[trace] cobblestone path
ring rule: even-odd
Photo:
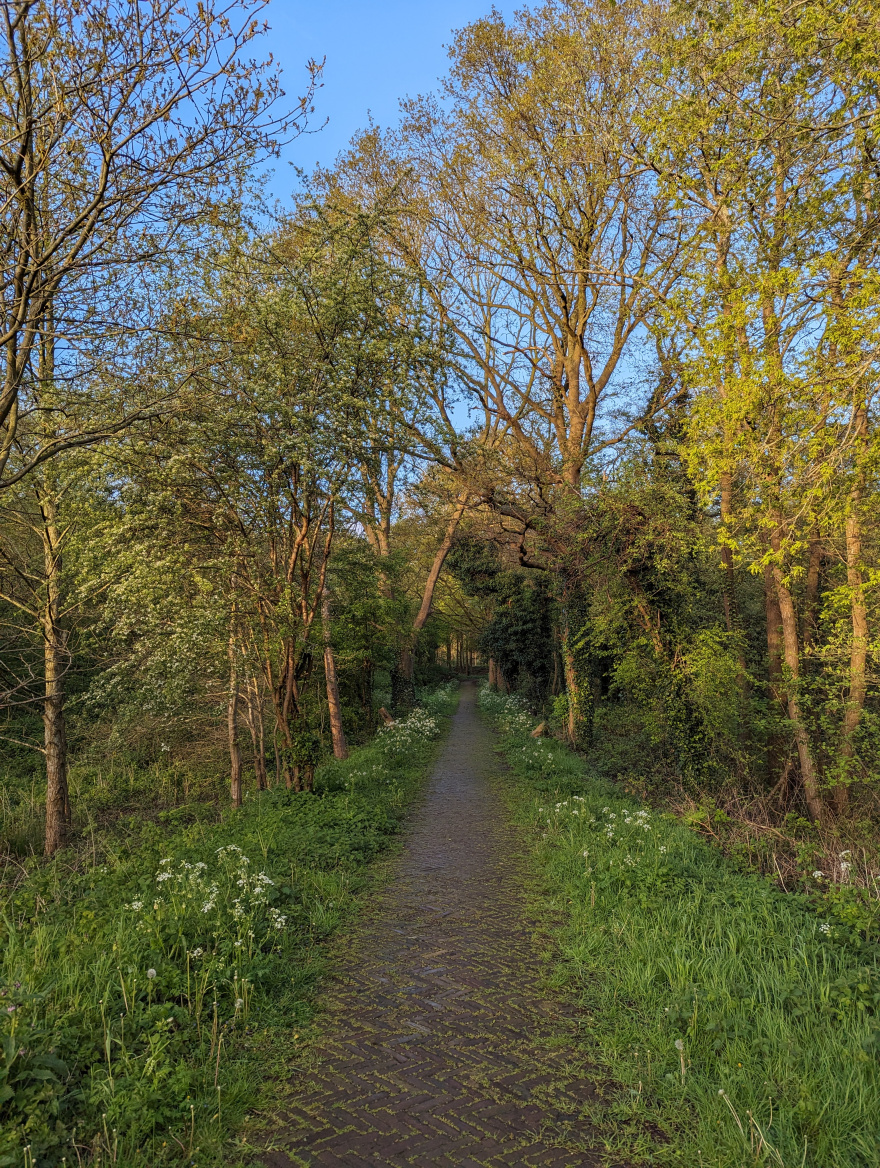
[[[311,1165],[526,1166],[557,1168],[598,1163],[587,1151],[591,1133],[577,1115],[591,1088],[583,1067],[572,1065],[572,1047],[547,1040],[572,1031],[562,1003],[546,1001],[540,992],[541,964],[526,918],[516,844],[488,778],[493,768],[492,733],[476,714],[475,685],[465,684],[449,737],[387,883],[352,930],[338,976],[327,986],[323,1027],[314,1062],[297,1085],[284,1125],[261,1160],[271,1168]]]

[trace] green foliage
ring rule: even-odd
[[[743,1164],[803,1165],[807,1168],[869,1168],[880,1157],[880,1138],[874,1119],[880,1111],[880,947],[865,940],[859,923],[814,911],[806,897],[783,894],[765,879],[740,872],[681,823],[621,795],[558,742],[529,740],[521,706],[511,706],[505,726],[505,753],[517,779],[509,796],[520,821],[532,830],[536,860],[547,878],[547,913],[565,919],[559,935],[566,979],[571,981],[584,1008],[581,1034],[592,1059],[608,1073],[607,1102],[597,1109],[616,1153],[640,1163],[738,1168]],[[502,714],[508,700],[497,694],[483,699],[483,707]]]

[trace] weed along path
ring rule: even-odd
[[[325,1022],[313,1063],[299,1081],[284,1124],[261,1159],[272,1168],[295,1165],[542,1166],[557,1168],[598,1163],[588,1152],[591,1131],[578,1115],[591,1090],[583,1069],[572,1065],[568,1044],[548,1041],[573,1025],[563,1017],[564,1005],[546,1001],[540,990],[541,964],[526,918],[516,844],[489,780],[494,765],[492,732],[477,715],[475,685],[465,683],[453,726],[388,882],[352,929],[339,974],[327,988]]]

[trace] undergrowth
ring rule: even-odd
[[[0,979],[0,1165],[12,1168],[80,1163],[126,1165],[231,1164],[230,1138],[270,1072],[273,1057],[282,1065],[299,1026],[307,1020],[320,966],[319,944],[339,923],[364,885],[367,866],[388,843],[433,756],[443,717],[451,713],[458,698],[453,685],[423,696],[422,707],[341,762],[331,761],[318,770],[315,794],[292,794],[281,788],[259,793],[218,821],[211,808],[190,804],[156,818],[137,818],[82,843],[79,854],[61,853],[53,861],[23,860],[4,890]]]
[[[517,816],[533,833],[537,861],[545,877],[548,908],[564,915],[559,940],[565,976],[572,981],[583,1007],[582,1035],[589,1056],[608,1083],[596,1116],[611,1153],[637,1163],[712,1168],[770,1165],[776,1168],[875,1168],[880,1159],[880,950],[871,937],[837,910],[833,899],[810,900],[799,894],[787,895],[766,877],[741,870],[672,814],[659,814],[588,768],[587,764],[557,740],[528,737],[535,722],[519,699],[483,691],[480,704],[498,723],[514,779],[510,797]]]
[[[880,841],[877,834],[880,805],[869,785],[853,785],[848,813],[818,825],[808,818],[801,794],[794,786],[786,791],[766,792],[762,783],[734,775],[708,789],[684,783],[650,741],[635,707],[611,701],[599,704],[596,713],[596,739],[589,753],[590,769],[612,780],[627,793],[669,810],[743,868],[759,872],[776,880],[784,891],[795,890],[830,909],[840,919],[880,942]]]

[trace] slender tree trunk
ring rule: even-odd
[[[738,610],[735,583],[735,578],[732,549],[726,545],[721,547],[721,556],[724,574],[723,603],[726,629],[729,634],[733,633],[738,624]],[[721,476],[721,522],[726,526],[730,519],[732,508],[732,475],[724,472]]]
[[[787,697],[784,690],[783,667],[782,620],[772,569],[768,564],[764,571],[768,685],[772,704],[776,713],[787,715]],[[769,784],[775,788],[782,774],[785,763],[785,745],[783,737],[776,731],[771,731],[767,745],[767,771]]]
[[[68,632],[62,628],[60,608],[62,560],[55,499],[50,489],[40,501],[43,517],[43,542],[46,585],[45,602],[42,618],[44,649],[44,691],[43,714],[47,783],[44,853],[50,857],[67,843],[71,817],[68,783],[68,765],[65,709],[66,691],[65,679],[68,663]]]
[[[65,706],[65,677],[67,665],[67,647],[65,633],[55,625],[44,631],[45,694],[43,708],[44,739],[47,779],[45,837],[44,855],[50,856],[66,845],[71,819],[67,771],[67,748]]]
[[[787,697],[787,710],[789,719],[793,726],[806,802],[811,819],[820,824],[825,821],[825,810],[819,786],[818,775],[801,709],[798,692],[798,684],[800,673],[800,652],[797,620],[792,595],[784,580],[782,567],[778,560],[771,566],[781,620],[783,653],[790,679]],[[781,548],[781,530],[776,527],[771,538],[771,545],[777,556]]]
[[[592,744],[594,712],[591,687],[587,685],[579,675],[574,650],[571,644],[571,632],[567,616],[563,627],[562,654],[563,671],[567,696],[567,737],[573,747],[588,748]]]
[[[239,688],[238,673],[234,637],[230,635],[229,646],[230,674],[229,696],[227,710],[227,729],[230,760],[230,790],[233,806],[242,806],[242,753],[238,738],[238,720]]]
[[[845,526],[848,583],[850,595],[851,623],[852,631],[849,672],[849,693],[843,721],[840,752],[840,760],[844,781],[837,784],[833,793],[835,810],[839,815],[845,811],[848,804],[847,772],[855,753],[854,737],[863,713],[867,689],[866,672],[868,641],[868,626],[867,611],[861,567],[861,526],[857,507],[860,499],[856,496]]]
[[[329,592],[325,584],[322,595],[321,610],[326,688],[334,757],[341,760],[348,758],[349,752],[342,720],[342,709],[340,700],[335,656],[332,645],[331,605]]]
[[[848,781],[855,750],[855,735],[863,714],[867,687],[866,670],[868,646],[868,618],[861,564],[862,552],[861,508],[865,479],[862,461],[867,451],[868,417],[865,401],[858,401],[854,407],[853,418],[858,439],[857,451],[859,459],[850,496],[845,528],[847,579],[850,597],[851,627],[852,631],[849,672],[849,693],[842,726],[840,757],[842,783],[838,781],[833,794],[835,812],[842,814],[848,806]]]
[[[253,767],[258,789],[262,791],[267,789],[267,779],[265,761],[265,748],[261,696],[256,678],[249,678],[244,688],[246,716],[246,721],[251,741]]]
[[[723,602],[727,634],[741,633],[741,622],[736,587],[736,580],[732,548],[722,545],[721,556],[724,574]],[[741,740],[747,740],[749,732],[749,720],[748,713],[750,694],[750,685],[748,667],[741,636],[735,641],[738,666],[738,684],[740,695],[739,719]],[[733,498],[733,479],[731,473],[722,473],[721,478],[721,518],[726,529],[732,518]]]
[[[263,696],[255,679],[255,718],[257,730],[257,739],[258,745],[255,763],[259,790],[268,790],[268,782],[266,760],[265,729],[263,703]]]

